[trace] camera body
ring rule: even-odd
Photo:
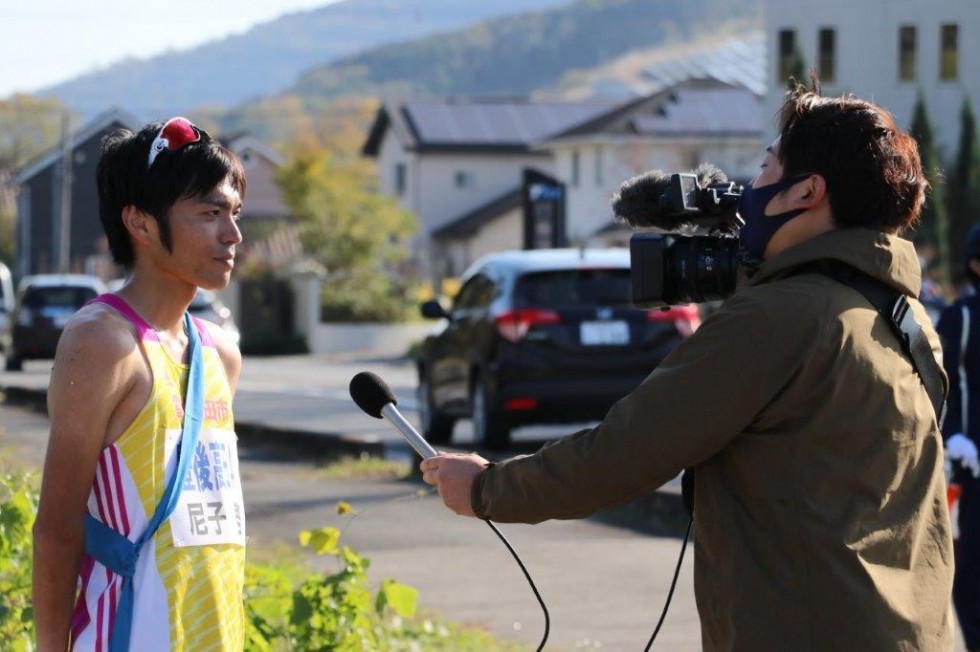
[[[613,208],[618,217],[641,229],[630,239],[633,304],[639,307],[655,308],[687,303],[699,303],[725,298],[735,291],[739,260],[738,232],[743,223],[735,211],[743,188],[730,181],[714,166],[703,166],[695,173],[679,173],[667,175],[654,171],[626,181],[613,201]]]

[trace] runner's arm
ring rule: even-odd
[[[139,355],[133,337],[97,318],[98,311],[86,308],[72,318],[59,341],[48,392],[48,406],[51,428],[44,467],[39,508],[34,528],[33,592],[38,651],[66,650],[79,569],[84,553],[84,517],[98,459],[103,447],[110,418],[129,390],[133,381],[132,364]]]

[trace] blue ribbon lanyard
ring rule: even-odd
[[[143,545],[152,538],[160,526],[174,511],[194,456],[202,428],[204,400],[203,359],[199,334],[189,313],[185,313],[185,325],[188,335],[189,356],[190,366],[184,405],[184,416],[181,437],[177,447],[177,462],[176,467],[168,482],[161,499],[144,533],[134,542],[87,513],[85,519],[86,553],[122,578],[122,591],[113,629],[110,636],[110,652],[127,652],[129,646],[134,604],[133,580],[139,555]]]

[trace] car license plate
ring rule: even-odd
[[[630,343],[629,324],[624,321],[592,321],[580,323],[580,340],[582,345],[626,345]]]

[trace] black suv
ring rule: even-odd
[[[435,299],[420,306],[424,317],[444,319],[445,328],[425,339],[418,360],[418,402],[422,427],[429,442],[449,443],[456,419],[472,417],[476,440],[485,448],[500,449],[509,445],[511,429],[520,425],[600,420],[615,402],[633,390],[671,350],[700,324],[696,306],[651,311],[635,309],[631,302],[630,258],[628,249],[555,249],[494,253],[479,260],[463,275],[461,288],[449,312]]]

